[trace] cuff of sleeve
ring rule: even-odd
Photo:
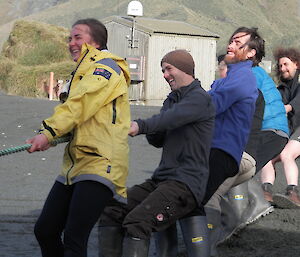
[[[145,128],[145,122],[143,120],[139,119],[133,121],[137,122],[138,126],[139,126],[139,130],[138,135],[141,134],[145,134],[145,130],[144,132]]]
[[[44,129],[44,130],[40,132],[40,134],[44,134],[47,138],[50,144],[54,139],[52,135],[48,130]]]

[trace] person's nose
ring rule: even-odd
[[[282,64],[279,68],[280,73],[281,72],[285,72],[287,70],[285,66],[283,65]]]
[[[169,73],[166,71],[164,71],[163,75],[166,80],[169,78]]]
[[[229,43],[227,47],[227,51],[232,51],[234,48],[234,43],[232,42],[230,43]]]
[[[75,40],[74,39],[70,39],[69,41],[69,45],[70,47],[75,45]]]

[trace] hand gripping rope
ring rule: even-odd
[[[0,156],[8,155],[14,153],[27,150],[28,149],[33,145],[30,144],[23,144],[25,145],[14,147],[9,148],[1,150],[0,151]],[[51,143],[52,146],[56,146],[57,144],[66,142],[70,141],[70,136],[64,136],[66,137],[61,137],[53,140]]]

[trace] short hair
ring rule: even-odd
[[[262,60],[262,59],[265,55],[265,42],[262,38],[257,32],[258,28],[254,28],[240,27],[234,32],[230,38],[230,41],[234,36],[236,34],[242,32],[247,33],[245,34],[250,35],[250,38],[246,44],[251,49],[252,49],[256,50],[256,54],[250,59],[253,61],[253,66],[258,66],[258,65]]]
[[[297,64],[297,68],[300,69],[300,51],[295,48],[285,48],[279,47],[273,51],[273,55],[276,62],[276,72],[278,77],[280,75],[279,68],[279,59],[283,58],[285,57],[289,59],[293,62]]]
[[[81,19],[76,21],[72,26],[73,27],[80,24],[83,24],[88,26],[90,30],[90,35],[95,43],[99,44],[101,50],[103,49],[107,49],[107,39],[108,37],[107,30],[104,24],[96,19],[92,18],[88,18],[86,19]]]

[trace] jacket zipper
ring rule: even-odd
[[[74,159],[72,158],[70,148],[71,142],[73,138],[73,135],[69,142],[68,147],[68,154],[72,164],[69,170],[67,171],[66,176],[66,184],[69,185],[70,185],[69,180],[69,174],[74,166]],[[79,63],[76,68],[73,72],[73,75],[70,82],[69,90],[68,94],[70,91],[73,79],[74,78],[77,71],[82,62],[85,58],[86,56],[89,52],[88,48],[87,51]],[[71,134],[74,135],[74,132]]]
[[[68,154],[72,164],[70,168],[67,172],[66,177],[66,184],[69,185],[70,185],[69,180],[68,181],[69,174],[72,169],[74,166],[74,159],[72,158],[70,148],[71,142],[73,138],[74,133],[72,133],[72,137],[69,142],[68,145]]]
[[[113,113],[112,118],[112,124],[115,124],[116,122],[116,115],[117,117],[116,108],[116,100],[118,99],[114,99],[112,103],[112,109]]]
[[[73,79],[76,73],[76,72],[84,59],[85,59],[86,56],[89,52],[88,48],[87,51],[84,56],[79,63],[76,68],[72,73],[73,75],[71,79],[69,88],[68,93],[69,94],[71,87]]]

